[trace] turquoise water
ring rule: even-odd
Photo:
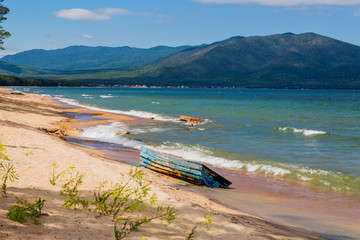
[[[215,89],[150,89],[90,88],[19,88],[17,90],[47,95],[68,103],[124,114],[160,120],[162,124],[152,124],[144,126],[127,126],[119,122],[108,126],[95,126],[84,131],[83,137],[117,143],[136,148],[145,144],[162,151],[182,156],[186,159],[208,163],[224,168],[239,169],[301,181],[328,189],[353,195],[360,195],[360,91],[281,90]],[[178,120],[180,115],[184,115],[207,119],[203,122],[192,127]],[[118,129],[129,131],[133,134],[124,136],[115,134]]]

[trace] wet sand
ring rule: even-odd
[[[64,209],[61,205],[64,199],[58,193],[59,189],[49,184],[49,180],[52,170],[51,166],[54,161],[58,162],[62,169],[72,162],[78,170],[86,173],[86,179],[80,190],[85,194],[91,197],[93,191],[98,185],[100,180],[109,179],[114,182],[121,180],[119,173],[126,174],[138,158],[138,152],[134,150],[96,143],[90,144],[78,139],[76,129],[96,124],[108,124],[112,121],[120,121],[130,124],[147,124],[130,117],[91,111],[78,108],[64,109],[52,104],[48,98],[33,94],[17,95],[12,95],[6,90],[0,88],[0,139],[7,149],[7,153],[14,164],[19,175],[19,180],[8,183],[8,191],[9,197],[0,197],[0,239],[108,239],[113,238],[113,232],[111,220],[106,217],[89,212],[81,210],[76,211]],[[153,193],[157,194],[160,203],[172,205],[179,209],[179,216],[169,227],[165,228],[156,222],[149,224],[139,231],[132,234],[130,238],[138,239],[142,236],[148,239],[183,239],[197,221],[201,220],[204,212],[214,213],[214,222],[210,225],[211,229],[208,233],[203,225],[199,227],[194,239],[326,239],[310,232],[265,220],[262,214],[256,216],[247,214],[246,206],[240,210],[232,209],[216,203],[203,195],[207,195],[212,198],[211,194],[223,200],[229,204],[234,200],[228,197],[236,194],[235,200],[240,197],[236,195],[245,190],[237,187],[233,190],[220,190],[193,186],[185,182],[155,173],[145,169],[145,180],[151,183]],[[15,196],[24,197],[30,200],[40,197],[47,200],[44,209],[48,216],[41,216],[42,225],[35,226],[30,223],[20,224],[6,219],[5,215],[8,208],[16,202]],[[261,207],[266,208],[272,203],[270,196],[265,196],[262,202],[255,203],[250,199],[255,208]],[[67,112],[76,112],[79,120],[62,117]],[[251,193],[242,193],[240,198],[248,198]],[[236,180],[230,179],[237,186]]]
[[[295,227],[303,228],[311,232],[333,239],[360,239],[360,198],[356,197],[346,196],[301,184],[282,180],[275,177],[270,177],[252,173],[217,169],[218,172],[225,176],[233,182],[232,188],[227,191],[216,189],[212,189],[184,188],[184,190],[196,192],[200,192],[211,199],[216,202],[234,209],[244,211],[247,213],[262,217],[270,221]]]

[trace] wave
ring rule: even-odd
[[[85,94],[80,95],[84,97],[89,97],[93,95],[89,95],[84,93]]]
[[[165,142],[156,146],[150,146],[155,150],[174,155],[179,156],[187,160],[210,164],[217,167],[231,169],[240,169],[249,172],[260,173],[265,175],[274,176],[306,183],[311,185],[323,187],[333,191],[346,193],[354,195],[360,195],[360,178],[358,177],[318,169],[313,169],[308,167],[292,164],[271,162],[259,161],[248,161],[232,159],[232,160],[217,156],[219,154],[215,154],[216,150],[206,148],[200,145],[192,146],[179,143]]]
[[[52,97],[61,102],[71,105],[86,108],[92,110],[107,112],[116,114],[133,116],[143,118],[153,119],[158,121],[171,122],[180,123],[184,125],[188,125],[190,123],[188,122],[180,121],[180,119],[178,118],[173,117],[165,115],[149,112],[137,110],[116,110],[101,108],[90,106],[83,104],[80,103],[76,100],[67,98],[51,96],[52,95],[47,95],[45,96]],[[198,123],[197,123],[192,124],[198,126],[202,126],[204,125],[212,122],[212,120],[207,119],[203,119],[206,121]],[[99,96],[103,98],[109,98],[114,96],[104,95]],[[91,97],[84,97],[87,98],[93,98]]]
[[[94,139],[105,142],[120,144],[124,146],[139,149],[143,145],[147,146],[162,152],[179,156],[187,160],[210,164],[221,168],[238,169],[293,180],[306,183],[311,185],[324,187],[333,191],[349,193],[355,195],[360,195],[360,178],[358,177],[317,169],[313,169],[305,166],[267,161],[247,161],[237,156],[232,159],[228,155],[217,152],[218,150],[209,148],[199,145],[189,145],[181,143],[164,142],[156,144],[149,144],[129,138],[125,135],[117,135],[117,131],[129,131],[135,134],[161,131],[165,130],[158,127],[148,128],[138,128],[129,129],[129,127],[119,122],[116,122],[109,125],[101,125],[85,129],[81,134],[82,137]],[[179,119],[149,112],[133,110],[127,111],[103,109],[84,105],[72,99],[56,98],[60,101],[73,105],[95,110],[99,110],[112,113],[130,115],[145,118],[154,118],[155,120],[175,122],[180,123]],[[314,136],[328,133],[323,131],[304,129],[299,129],[291,127],[283,127],[278,129],[279,131],[307,136]],[[204,123],[200,123],[201,131],[206,123],[212,121],[208,120]]]
[[[119,144],[124,146],[134,148],[139,150],[142,144],[142,143],[138,141],[127,138],[124,135],[118,134],[118,131],[123,132],[129,131],[129,129],[126,125],[119,122],[115,122],[109,125],[99,125],[92,127],[87,128],[79,135],[82,137],[96,140],[104,142],[113,143]]]
[[[315,130],[301,129],[299,129],[291,127],[281,127],[280,126],[279,131],[286,132],[290,132],[297,133],[301,134],[305,136],[309,136],[320,135],[327,134],[327,132]]]
[[[59,101],[70,105],[77,106],[81,106],[81,105],[78,101],[71,99],[59,97],[55,97],[50,95],[44,94],[42,95],[52,97],[55,99]]]
[[[137,134],[143,134],[159,132],[163,132],[171,130],[170,128],[163,127],[147,126],[145,126],[140,127],[134,127],[130,129],[131,132]]]
[[[143,111],[131,110],[127,111],[119,110],[114,110],[95,107],[82,104],[75,100],[67,98],[63,98],[55,97],[49,95],[47,96],[52,97],[57,100],[64,103],[75,106],[80,107],[86,108],[92,110],[107,112],[117,114],[133,116],[143,118],[149,118],[160,121],[176,122],[180,122],[180,120],[179,119],[164,115],[149,112]]]
[[[227,159],[220,157],[214,156],[213,151],[202,146],[198,145],[194,146],[190,146],[180,143],[165,142],[159,146],[153,147],[155,150],[174,155],[179,156],[185,159],[185,160],[201,162],[202,163],[207,163],[217,167],[231,169],[242,169],[246,170],[250,172],[264,172],[264,173],[276,176],[283,176],[290,173],[289,170],[284,169],[279,167],[272,166],[268,164],[262,164],[253,162],[249,163],[237,160],[233,160]]]
[[[149,112],[143,111],[132,110],[128,111],[122,111],[118,110],[119,113],[122,114],[134,116],[144,118],[150,118],[155,120],[173,122],[180,122],[180,120],[179,119],[168,116],[163,115]]]
[[[100,98],[113,98],[115,96],[109,95],[100,95]]]
[[[259,173],[266,175],[303,182],[316,186],[320,186],[336,192],[343,192],[354,195],[360,195],[360,178],[339,173],[306,167],[292,164],[260,161],[248,161],[233,159],[227,159],[216,153],[217,149],[210,149],[200,145],[187,145],[182,143],[164,142],[154,145],[131,139],[123,135],[117,133],[118,131],[123,132],[129,131],[133,134],[156,131],[161,131],[164,129],[156,128],[151,128],[147,130],[140,128],[130,128],[124,124],[119,122],[115,122],[109,125],[100,125],[88,128],[81,133],[81,137],[88,138],[100,141],[119,144],[128,147],[139,149],[143,146],[149,147],[153,149],[161,152],[178,156],[190,161],[194,161],[215,166],[220,168],[244,170],[248,172]]]

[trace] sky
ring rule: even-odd
[[[11,54],[33,49],[59,49],[74,45],[119,47],[124,46],[143,48],[149,48],[161,45],[174,46],[207,44],[227,39],[233,36],[262,36],[290,32],[298,34],[308,32],[313,32],[360,46],[360,0],[31,0],[5,0],[2,4],[10,9],[7,19],[0,25],[12,34],[3,45],[6,49],[0,52],[0,56]]]

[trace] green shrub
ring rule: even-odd
[[[4,145],[3,145],[0,140],[0,160],[2,159],[8,161],[7,163],[1,162],[0,163],[0,174],[2,174],[2,176],[0,175],[3,182],[2,183],[2,192],[3,196],[7,197],[7,191],[6,193],[7,187],[7,182],[9,179],[12,183],[13,182],[17,179],[18,179],[17,173],[16,173],[14,165],[10,162],[10,160],[6,153],[6,149]]]
[[[155,206],[157,199],[156,195],[150,195],[151,186],[143,180],[143,171],[137,168],[130,170],[128,179],[116,184],[110,183],[110,187],[106,188],[107,182],[101,182],[99,186],[94,193],[95,200],[91,203],[95,207],[94,211],[106,215],[112,216],[114,223],[114,232],[116,240],[123,239],[129,235],[132,231],[137,231],[139,227],[150,222],[155,219],[160,219],[163,224],[167,226],[177,217],[177,210],[171,206],[166,207],[160,206],[154,207],[155,212],[148,214],[152,216],[144,216],[139,214],[150,206]],[[136,217],[133,213],[137,213]]]
[[[114,235],[117,240],[125,238],[132,232],[138,230],[139,227],[150,222],[155,219],[159,219],[165,225],[169,225],[177,216],[177,210],[170,206],[166,207],[160,206],[154,206],[154,212],[149,214],[152,216],[144,216],[139,213],[156,204],[157,199],[156,195],[150,195],[151,186],[143,180],[143,171],[137,168],[131,169],[127,177],[122,174],[123,180],[119,183],[109,183],[103,180],[94,192],[94,201],[87,200],[87,197],[81,197],[81,192],[77,189],[83,182],[84,175],[78,172],[74,173],[74,168],[64,170],[59,174],[55,174],[55,169],[59,167],[54,163],[53,177],[49,182],[55,186],[57,180],[65,181],[59,194],[66,198],[63,207],[76,209],[77,205],[85,209],[99,213],[106,216],[111,216],[114,223]]]
[[[21,199],[17,198],[17,203],[22,205],[14,205],[10,207],[6,216],[9,219],[20,223],[24,223],[25,222],[27,218],[31,218],[36,225],[41,224],[40,220],[36,219],[39,217],[43,214],[42,211],[44,204],[45,200],[43,200],[40,198],[37,200],[33,200],[33,202],[31,203],[27,203],[29,202],[25,199]]]
[[[21,223],[24,223],[26,219],[27,214],[26,213],[26,208],[25,208],[22,206],[16,205],[14,205],[10,207],[7,214],[6,215],[7,218],[14,221]]]
[[[7,155],[6,154],[6,149],[4,145],[2,143],[0,139],[0,161],[1,159],[9,161],[9,159]]]
[[[3,196],[7,197],[7,191],[6,193],[7,187],[7,180],[9,180],[14,183],[15,179],[18,179],[17,172],[16,174],[15,168],[12,163],[5,163],[5,164],[0,162],[0,172],[3,172],[2,179],[3,181],[2,186],[2,190]]]
[[[31,151],[26,151],[28,152],[23,152],[24,155],[27,156],[33,155],[33,152]]]
[[[53,167],[52,178],[49,179],[51,184],[54,185],[56,185],[56,181],[61,177],[63,177],[67,174],[71,173],[74,170],[75,166],[73,165],[71,165],[67,168],[59,173],[55,174],[55,170],[59,168],[59,166],[55,161],[52,165]]]
[[[213,220],[213,215],[207,215],[205,212],[204,217],[205,218],[201,221],[196,223],[194,227],[192,228],[191,232],[187,235],[185,239],[187,240],[191,240],[194,239],[194,235],[197,229],[200,224],[205,224],[208,232],[209,228],[210,229],[209,225],[213,222],[214,218]]]
[[[60,178],[66,178],[63,180],[62,189],[59,194],[67,199],[64,202],[63,207],[70,209],[70,208],[75,209],[80,205],[83,209],[87,209],[90,202],[86,197],[78,197],[79,192],[78,188],[83,182],[84,175],[78,172],[74,173],[75,165],[69,165],[65,170],[58,172],[60,173],[55,173],[56,169],[60,168],[55,161],[52,165],[53,167],[52,178],[50,178],[50,184],[55,185]]]
[[[90,201],[86,199],[86,195],[85,197],[78,197],[79,192],[78,187],[83,183],[83,179],[84,175],[77,172],[76,173],[70,172],[69,175],[70,175],[68,181],[63,184],[62,186],[62,190],[60,191],[60,195],[64,196],[66,199],[63,205],[63,207],[70,209],[70,208],[77,209],[77,206],[81,205],[83,209],[87,209],[89,205]]]

